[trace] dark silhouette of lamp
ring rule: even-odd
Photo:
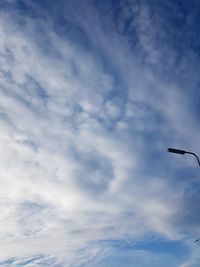
[[[171,153],[179,154],[183,155],[186,154],[190,154],[196,157],[197,160],[200,167],[200,161],[198,157],[195,153],[187,151],[177,149],[173,148],[168,148],[167,151]],[[198,239],[197,239],[193,242],[198,243],[199,243],[200,239],[199,237]]]
[[[191,152],[178,149],[172,148],[168,148],[167,151],[171,153],[179,154],[183,155],[186,154],[190,154],[196,157],[196,158],[198,162],[199,168],[200,166],[200,161],[198,157],[195,153]]]

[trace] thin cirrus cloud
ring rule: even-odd
[[[196,109],[192,107],[198,81],[198,65],[193,47],[184,47],[176,48],[180,37],[176,37],[177,21],[172,30],[167,30],[170,11],[183,10],[174,3],[155,5],[155,11],[145,2],[138,4],[134,1],[125,1],[96,3],[92,1],[59,1],[59,3],[31,1],[9,1],[1,6],[0,31],[0,141],[1,146],[0,163],[0,203],[1,207],[0,226],[1,239],[0,244],[0,266],[75,266],[128,266],[132,265],[145,266],[159,266],[165,262],[173,266],[195,266],[195,252],[185,260],[185,256],[192,248],[191,239],[198,234],[198,174],[196,169],[192,170],[193,162],[186,158],[187,170],[180,159],[165,156],[165,148],[170,144],[184,145],[192,149],[198,149],[198,125],[196,117]],[[160,244],[180,240],[183,247],[178,259],[173,255],[152,251],[140,245],[140,249],[136,249],[138,243],[143,244],[154,239]],[[188,90],[190,76],[193,80],[192,91]],[[180,11],[180,17],[184,23],[186,17]],[[116,248],[113,244],[113,240],[120,240]]]

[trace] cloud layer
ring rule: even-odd
[[[135,1],[126,0],[114,4],[109,1],[98,3],[94,1],[52,1],[39,3],[38,1],[8,1],[2,4],[0,23],[0,173],[0,203],[1,207],[0,226],[1,241],[0,266],[62,266],[108,266],[108,261],[113,266],[117,266],[111,255],[118,255],[126,267],[134,263],[138,266],[147,266],[148,262],[140,259],[150,258],[152,266],[171,260],[171,266],[178,266],[178,261],[172,256],[140,250],[134,250],[137,243],[152,239],[181,240],[186,244],[199,233],[198,198],[199,187],[198,172],[193,161],[188,158],[181,159],[165,154],[165,148],[171,145],[181,146],[198,151],[198,125],[196,99],[199,67],[198,56],[193,46],[196,40],[189,46],[183,30],[187,31],[194,23],[190,14],[184,14],[184,8],[172,3],[149,6],[145,1],[139,4]],[[123,244],[132,244],[133,257],[128,250],[115,249],[112,244],[104,240],[119,240]],[[174,18],[173,27],[170,27],[169,16],[172,10]],[[183,34],[177,35],[180,20]],[[185,46],[180,44],[183,37]]]

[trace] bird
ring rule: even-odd
[[[200,239],[197,239],[193,242],[197,243],[196,242],[200,241]]]

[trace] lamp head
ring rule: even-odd
[[[186,152],[186,151],[173,148],[168,148],[167,151],[171,153],[180,154],[184,155]]]

